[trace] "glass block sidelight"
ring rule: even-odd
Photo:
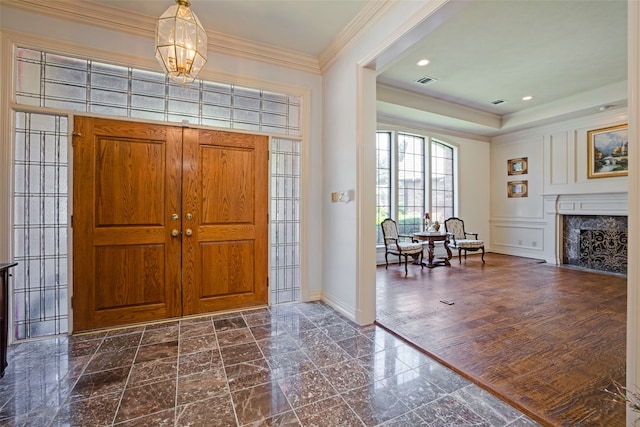
[[[198,80],[189,85],[176,84],[163,74],[65,56],[23,48],[17,48],[16,99],[17,104],[162,121],[177,122],[187,120],[191,123],[233,129],[257,131],[276,135],[301,136],[301,97],[232,85]]]
[[[13,338],[17,340],[66,333],[68,329],[68,252],[67,248],[68,198],[68,120],[66,116],[15,112],[14,199],[14,259],[19,263],[14,272],[14,292],[13,296],[14,324]]]
[[[272,138],[271,145],[271,207],[270,220],[271,234],[270,274],[271,304],[300,301],[300,210],[299,206],[300,198],[300,141],[276,138]]]

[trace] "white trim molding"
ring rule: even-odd
[[[628,263],[627,274],[627,376],[626,384],[629,389],[636,391],[640,388],[640,281],[640,275],[637,261],[640,257],[640,229],[639,225],[640,219],[640,149],[637,143],[629,147],[629,165],[628,184],[629,188],[628,209],[629,213],[628,222],[628,258],[634,262]],[[640,1],[628,1],[628,23],[627,27],[628,47],[628,124],[629,140],[638,142],[640,135],[640,81],[638,77],[640,73]],[[627,418],[626,423],[628,427],[637,426],[640,415],[627,407]]]
[[[556,213],[560,215],[597,215],[628,216],[628,193],[615,192],[617,193],[599,193],[558,195],[556,201]]]

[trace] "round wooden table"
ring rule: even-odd
[[[415,240],[428,242],[428,263],[423,263],[424,266],[431,268],[442,265],[447,266],[451,266],[449,261],[452,257],[452,253],[448,245],[449,241],[449,236],[445,233],[419,232],[417,233],[413,233],[412,237]],[[435,242],[443,242],[445,250],[447,251],[447,257],[441,257],[437,260],[434,261],[434,256]]]

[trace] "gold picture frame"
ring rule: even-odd
[[[513,198],[528,197],[528,183],[527,179],[522,181],[511,181],[507,182],[507,194],[509,198]]]
[[[508,175],[519,175],[528,173],[528,157],[521,157],[523,158],[508,159]]]
[[[623,176],[628,176],[628,124],[619,125],[587,131],[588,155],[588,179],[597,178]]]

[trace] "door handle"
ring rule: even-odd
[[[191,213],[187,213],[185,216],[186,220],[192,220],[193,216]]]
[[[171,234],[173,237],[177,237],[180,233],[179,230],[175,229],[174,228],[171,232]]]
[[[187,236],[191,236],[193,233],[191,229],[187,229],[186,228],[185,233]]]

